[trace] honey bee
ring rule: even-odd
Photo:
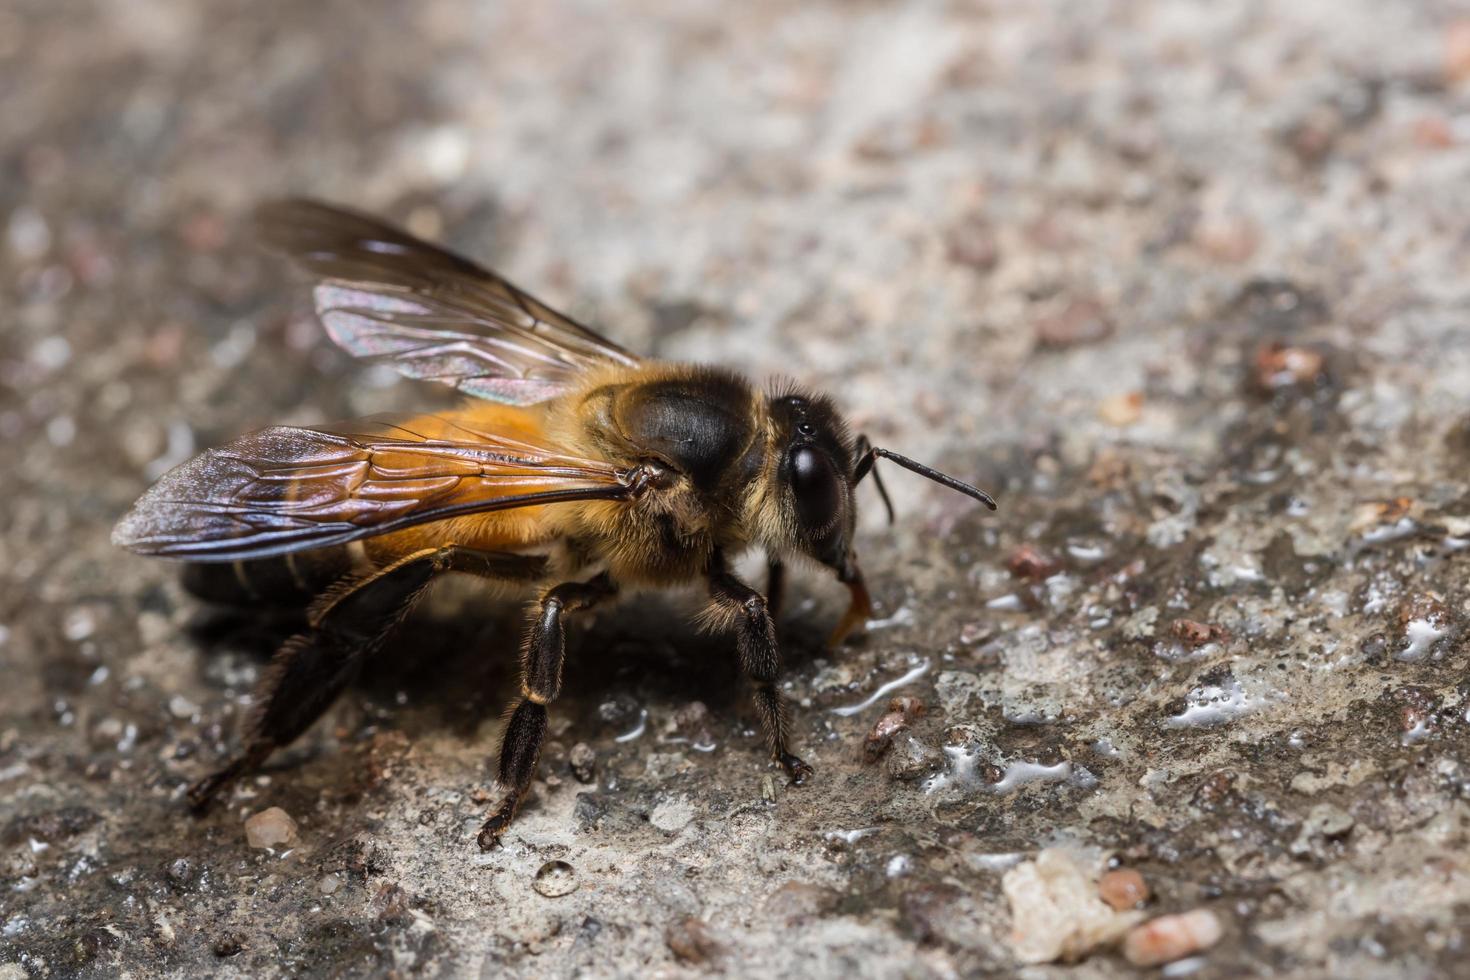
[[[522,688],[503,731],[497,771],[502,796],[477,838],[488,850],[509,826],[530,786],[547,726],[547,709],[562,688],[565,618],[616,597],[621,589],[704,584],[709,596],[704,625],[733,632],[772,757],[796,785],[807,781],[813,769],[791,751],[775,622],[787,557],[831,570],[850,592],[850,605],[831,635],[834,644],[865,622],[873,609],[853,550],[856,487],[871,473],[891,519],[893,511],[873,465],[884,458],[995,508],[987,493],[852,434],[830,398],[785,386],[766,393],[729,369],[640,359],[478,265],[365,216],[311,201],[288,201],[264,207],[258,217],[263,238],[313,276],[316,312],[332,339],[351,354],[415,377],[450,385],[471,398],[452,412],[411,416],[383,416],[318,427],[270,427],[203,453],[164,475],[116,526],[112,541],[135,552],[185,561],[185,585],[206,599],[310,598],[306,631],[284,642],[262,679],[239,753],[187,791],[196,811],[299,736],[324,712],[439,574],[458,571],[509,585],[537,598],[520,650]],[[756,546],[769,556],[765,594],[735,576],[730,560]]]

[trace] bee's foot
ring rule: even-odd
[[[803,785],[813,776],[814,771],[811,766],[795,755],[788,753],[780,753],[778,760],[791,781],[791,785]]]
[[[195,816],[203,816],[208,812],[219,795],[237,780],[242,768],[240,762],[235,762],[197,781],[188,788],[186,795],[189,808]]]
[[[481,850],[487,852],[495,848],[499,843],[501,837],[511,824],[518,808],[519,798],[512,796],[503,803],[483,824],[477,838],[478,844]]]

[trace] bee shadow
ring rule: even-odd
[[[747,711],[750,687],[739,668],[733,634],[702,631],[695,623],[696,605],[664,594],[644,594],[591,616],[579,617],[569,625],[562,692],[555,709],[570,721],[574,731],[588,733],[629,705],[678,707],[699,700],[718,716],[733,717]],[[444,610],[419,610],[396,629],[365,665],[350,689],[370,716],[412,736],[445,729],[464,739],[476,735],[487,717],[499,717],[520,694],[519,651],[528,613],[524,602],[500,601]],[[205,657],[205,675],[231,673],[237,665],[267,662],[284,641],[307,628],[304,609],[241,607],[200,605],[187,629]],[[792,613],[781,619],[779,629],[786,670],[797,670],[824,653],[824,623]]]

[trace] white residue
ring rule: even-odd
[[[1024,852],[995,852],[997,853],[974,854],[965,855],[965,862],[977,870],[996,872],[1004,871],[1019,864],[1026,856]]]
[[[1399,661],[1414,662],[1424,659],[1430,652],[1435,643],[1446,634],[1446,630],[1436,626],[1430,619],[1415,619],[1408,623],[1405,630],[1407,645],[1395,656]]]
[[[844,831],[831,831],[824,834],[826,840],[835,842],[840,841],[846,844],[851,845],[878,832],[879,828],[875,827],[867,827]]]
[[[900,677],[881,686],[862,702],[854,705],[844,706],[831,709],[833,713],[845,717],[853,715],[862,711],[876,703],[886,695],[900,687],[910,683],[928,671],[931,662],[924,660]]]
[[[1071,777],[1073,768],[1070,761],[1063,761],[1051,766],[1022,761],[1008,764],[1000,781],[988,787],[988,791],[999,794],[1009,793],[1029,782],[1065,782]]]
[[[634,728],[627,732],[614,737],[615,742],[624,743],[635,740],[643,735],[646,731],[648,718],[648,713],[646,709],[641,708],[638,720]]]
[[[1185,709],[1179,714],[1171,716],[1166,720],[1166,726],[1173,728],[1196,727],[1209,727],[1226,723],[1249,712],[1253,707],[1241,684],[1233,677],[1228,677],[1220,684],[1208,684],[1194,688],[1187,697]]]
[[[915,620],[915,614],[910,607],[902,606],[890,616],[879,619],[872,619],[867,622],[866,627],[869,631],[883,629],[898,626],[904,626],[911,625]]]

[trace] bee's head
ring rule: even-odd
[[[785,531],[794,549],[831,568],[842,578],[851,565],[851,547],[855,523],[854,490],[855,480],[854,447],[846,425],[828,399],[801,394],[783,394],[771,399],[771,412],[779,455],[776,474],[778,505]]]
[[[778,506],[787,546],[835,570],[839,579],[852,585],[861,581],[852,550],[855,522],[855,486],[871,472],[892,522],[894,512],[873,465],[881,457],[984,503],[993,510],[996,505],[989,495],[970,485],[889,450],[873,447],[863,435],[854,440],[832,403],[824,397],[786,391],[771,397],[770,406],[779,454],[776,475]]]

